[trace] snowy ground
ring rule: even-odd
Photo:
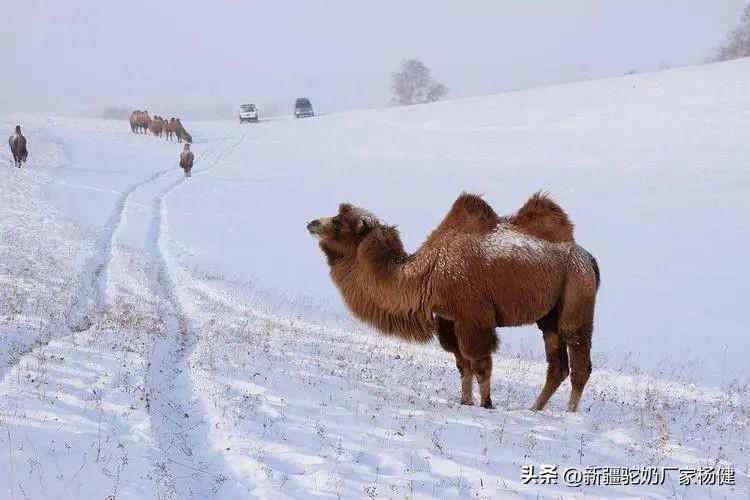
[[[750,349],[741,302],[750,291],[746,253],[750,147],[745,126],[750,120],[749,63],[743,61],[407,108],[376,110],[238,126],[231,122],[190,124],[197,161],[192,179],[184,180],[175,164],[180,146],[130,133],[126,123],[24,116],[0,116],[4,131],[20,121],[29,140],[30,160],[25,169],[12,169],[6,148],[0,152],[0,492],[8,498],[373,497],[577,497],[747,498],[750,493],[750,393],[745,353]],[[407,247],[415,249],[462,189],[482,192],[499,213],[514,211],[533,190],[548,187],[576,222],[577,240],[598,258],[603,274],[594,338],[594,372],[577,415],[566,414],[567,382],[542,413],[525,411],[540,388],[545,371],[540,334],[533,327],[504,331],[493,378],[494,411],[458,406],[459,383],[452,357],[434,345],[412,346],[382,338],[353,321],[339,302],[320,251],[304,229],[307,220],[334,213],[340,201],[359,203],[400,227]],[[521,466],[542,464],[570,467],[735,467],[736,486],[682,486],[673,472],[662,485],[613,487],[521,484]]]

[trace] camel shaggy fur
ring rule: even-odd
[[[585,385],[591,373],[590,352],[593,328],[595,298],[599,283],[599,270],[594,257],[574,241],[572,224],[563,210],[545,194],[535,193],[518,212],[501,218],[481,197],[464,193],[457,199],[444,219],[415,253],[405,252],[397,229],[380,222],[374,215],[349,204],[341,204],[337,216],[318,219],[307,224],[309,232],[317,238],[330,266],[332,279],[352,313],[385,334],[416,342],[427,342],[436,335],[442,347],[454,354],[461,381],[461,404],[473,404],[472,390],[473,378],[477,378],[482,407],[492,408],[490,389],[493,352],[497,347],[496,327],[515,326],[536,323],[543,334],[548,365],[546,381],[531,409],[540,411],[565,378],[570,374],[572,390],[568,404],[568,411],[576,411]]]
[[[27,143],[26,139],[22,134],[20,125],[16,125],[14,133],[9,139],[9,144],[14,161],[14,165],[19,168],[21,167],[22,163],[26,162],[28,154],[27,147]]]
[[[180,166],[184,171],[185,177],[191,177],[191,172],[193,165],[194,159],[194,155],[190,149],[190,143],[184,145],[184,149],[180,156]]]

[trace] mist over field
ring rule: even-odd
[[[2,16],[8,20],[0,31],[0,53],[4,76],[0,81],[0,110],[97,117],[106,107],[159,110],[164,114],[195,119],[230,118],[240,102],[255,102],[267,115],[290,114],[294,97],[309,96],[322,112],[387,105],[389,98],[389,74],[403,58],[421,58],[455,97],[481,95],[506,90],[557,83],[704,62],[736,22],[744,4],[742,0],[709,1],[693,0],[592,2],[588,0],[515,2],[511,1],[463,3],[389,0],[374,3],[283,1],[218,2],[210,4],[194,0],[155,2],[136,0],[115,5],[91,0],[81,0],[71,3],[33,0],[5,3]]]

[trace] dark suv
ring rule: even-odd
[[[307,117],[314,117],[314,111],[312,106],[308,98],[297,98],[295,104],[294,115],[296,118]]]

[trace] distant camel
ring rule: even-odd
[[[317,219],[306,227],[318,240],[330,266],[332,278],[349,309],[359,318],[384,333],[410,341],[425,342],[437,335],[442,348],[454,354],[461,379],[461,404],[473,404],[472,392],[473,376],[478,380],[482,407],[493,408],[490,393],[492,353],[497,347],[496,327],[513,326],[535,323],[543,333],[548,365],[545,385],[530,409],[541,410],[565,378],[570,374],[572,388],[567,411],[576,411],[591,371],[590,352],[593,328],[595,298],[599,284],[599,270],[595,258],[573,240],[573,225],[563,210],[546,195],[537,193],[513,216],[499,217],[487,203],[475,195],[461,194],[440,224],[414,254],[406,253],[397,230],[380,222],[374,215],[348,204],[341,204],[337,216]]]
[[[172,117],[165,123],[166,139],[172,141],[173,139],[175,127],[175,119],[176,118]]]
[[[194,159],[194,155],[190,149],[190,144],[188,143],[184,145],[184,149],[180,156],[180,166],[184,171],[185,177],[191,177],[191,172],[193,165]]]
[[[135,134],[139,133],[139,117],[141,112],[140,110],[136,110],[131,113],[129,121],[131,129],[131,131]]]
[[[21,168],[22,163],[26,163],[28,154],[26,138],[22,134],[20,125],[16,125],[14,134],[9,137],[9,144],[14,161],[14,165],[19,168]]]
[[[192,143],[192,137],[184,128],[179,118],[175,118],[175,128],[174,132],[178,139],[178,143],[183,141],[188,143]]]
[[[161,137],[163,129],[163,121],[160,116],[157,115],[151,120],[149,129],[152,134],[157,137]]]
[[[148,111],[142,111],[138,116],[138,127],[142,134],[146,134],[150,124],[151,120],[150,116],[148,115]]]

